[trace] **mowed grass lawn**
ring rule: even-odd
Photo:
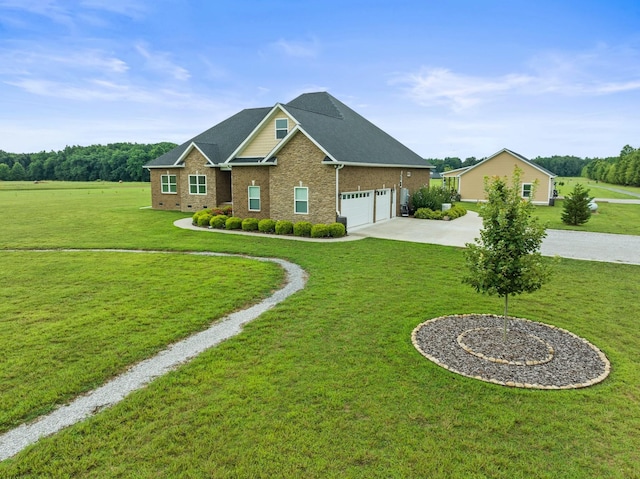
[[[139,208],[150,203],[148,187],[126,188],[115,185],[100,192],[78,190],[17,192],[0,190],[0,221],[3,226],[0,248],[127,248],[179,251],[215,251],[286,258],[300,264],[310,274],[306,288],[246,326],[242,334],[227,341],[91,419],[41,441],[0,465],[0,477],[485,477],[514,478],[640,477],[640,339],[638,332],[639,266],[561,260],[551,281],[536,293],[514,298],[510,305],[511,314],[569,329],[600,347],[613,363],[610,377],[594,387],[570,391],[543,391],[512,389],[457,376],[424,359],[409,340],[414,326],[427,319],[452,313],[499,313],[503,303],[497,298],[482,296],[459,282],[464,266],[460,248],[369,239],[349,242],[314,243],[179,230],[171,222],[184,215]],[[44,255],[57,262],[53,252],[0,252],[4,265],[10,255],[24,255],[24,270]],[[194,294],[169,281],[162,303],[181,302],[176,296]],[[153,263],[136,268],[140,275],[153,278]],[[11,352],[16,357],[33,355],[26,344]],[[228,283],[223,290],[246,289],[242,283]],[[103,347],[115,347],[123,341],[118,336]],[[212,308],[221,296],[212,294],[207,307]],[[71,328],[65,337],[84,334]],[[178,255],[170,258],[189,261],[190,256]],[[140,285],[140,296],[152,288]],[[83,304],[67,306],[82,312]],[[1,314],[2,322],[16,321]],[[70,288],[80,290],[69,277]],[[37,310],[25,303],[24,310]]]

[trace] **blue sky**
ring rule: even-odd
[[[325,1],[285,0],[0,0],[0,149],[14,153],[62,149],[66,146],[126,141],[144,143],[167,141],[181,143],[242,109],[286,103],[302,92],[326,90],[424,157],[486,157],[505,147],[528,157],[571,154],[592,157],[616,156],[626,143],[640,148],[640,3],[636,0],[455,0]]]

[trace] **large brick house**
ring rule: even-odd
[[[235,217],[332,223],[340,216],[346,217],[349,228],[387,219],[400,214],[401,190],[409,193],[428,183],[432,165],[328,93],[305,93],[288,103],[265,108],[245,109],[145,165],[150,172],[153,208],[194,212],[200,209],[232,204]]]

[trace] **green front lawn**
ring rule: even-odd
[[[307,287],[245,327],[243,334],[229,340],[93,418],[46,439],[0,465],[0,477],[421,477],[496,477],[501,478],[640,477],[640,338],[637,333],[638,266],[562,260],[549,284],[534,294],[513,298],[510,313],[572,330],[602,349],[612,362],[612,375],[602,383],[579,391],[543,391],[512,389],[456,376],[423,358],[412,345],[409,336],[416,325],[429,318],[456,313],[501,313],[502,300],[477,294],[459,282],[464,262],[459,248],[369,239],[349,242],[314,243],[180,230],[170,224],[181,214],[138,209],[149,202],[149,191],[115,188],[96,195],[79,189],[56,193],[56,201],[35,191],[13,202],[14,191],[0,191],[0,221],[3,226],[0,248],[97,247],[229,252],[286,258],[300,264],[309,274]],[[56,261],[55,253],[0,252],[0,259],[19,275],[43,254]],[[70,301],[60,307],[89,317],[86,330],[98,325],[85,303]],[[193,290],[164,295],[164,303],[179,305]],[[57,295],[85,287],[68,279]],[[157,267],[142,264],[135,271],[149,279]],[[25,358],[32,354],[25,346],[15,346],[14,357]],[[72,341],[85,332],[77,327],[64,335]],[[13,326],[14,316],[1,313],[0,321]],[[189,256],[174,255],[175,270]],[[106,341],[105,350],[120,344],[119,337]],[[36,304],[22,302],[23,311],[37,311]],[[109,253],[87,253],[108,262]],[[225,261],[210,257],[207,269]],[[49,213],[33,222],[32,211]],[[23,254],[20,263],[6,258]],[[106,366],[109,361],[98,359],[96,367]],[[170,276],[162,284],[178,285]],[[86,283],[100,285],[98,276]]]
[[[619,204],[602,202],[598,203],[598,208],[597,213],[593,214],[587,223],[579,226],[575,226],[567,225],[562,222],[561,217],[563,210],[563,200],[556,200],[554,206],[536,206],[535,213],[540,219],[550,229],[555,229],[607,233],[617,234],[640,235],[640,205],[636,204]],[[479,212],[481,205],[474,203],[461,202],[460,204],[469,210]]]
[[[3,353],[3,366],[0,371],[0,432],[47,412],[56,406],[103,383],[110,377],[127,369],[130,365],[154,354],[167,345],[207,326],[228,312],[263,298],[283,280],[282,271],[273,264],[238,258],[218,258],[177,255],[86,252],[8,252],[0,255],[0,284],[7,285],[0,290],[0,349]]]

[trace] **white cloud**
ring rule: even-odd
[[[188,80],[191,76],[188,70],[172,62],[169,58],[170,54],[162,52],[151,52],[144,44],[140,43],[135,47],[139,54],[145,58],[147,66],[151,69],[158,72],[166,74],[177,80],[184,81]]]
[[[90,9],[106,11],[134,18],[142,18],[148,9],[144,2],[137,0],[82,0],[79,5]]]
[[[408,84],[408,95],[416,102],[425,106],[440,104],[450,106],[453,110],[458,111],[469,108],[485,101],[496,94],[511,91],[525,86],[533,81],[531,77],[524,75],[514,74],[493,78],[486,78],[460,75],[444,68],[433,68],[411,74],[401,79],[396,79],[391,83],[399,83]]]
[[[564,96],[597,96],[640,90],[640,52],[631,48],[613,48],[600,45],[593,50],[579,53],[546,52],[533,57],[527,64],[524,71],[516,71],[502,76],[474,76],[456,72],[446,68],[423,68],[415,72],[397,76],[389,83],[403,85],[407,96],[419,105],[426,106],[445,105],[455,112],[459,112],[505,97],[516,97],[554,94]]]
[[[73,25],[71,13],[67,6],[62,6],[59,1],[55,0],[0,0],[0,7],[9,10],[23,11],[33,14],[44,16],[57,23],[68,25]]]
[[[315,39],[308,41],[295,41],[280,39],[279,40],[271,44],[271,47],[289,57],[306,58],[312,58],[317,56],[320,50],[319,42]]]
[[[30,44],[19,47],[13,50],[0,50],[0,74],[14,78],[18,76],[34,76],[45,75],[49,78],[68,76],[71,72],[74,76],[87,72],[109,75],[126,73],[129,69],[129,65],[123,60],[105,52],[95,49],[71,50],[66,51],[60,47],[49,51],[37,45]]]

